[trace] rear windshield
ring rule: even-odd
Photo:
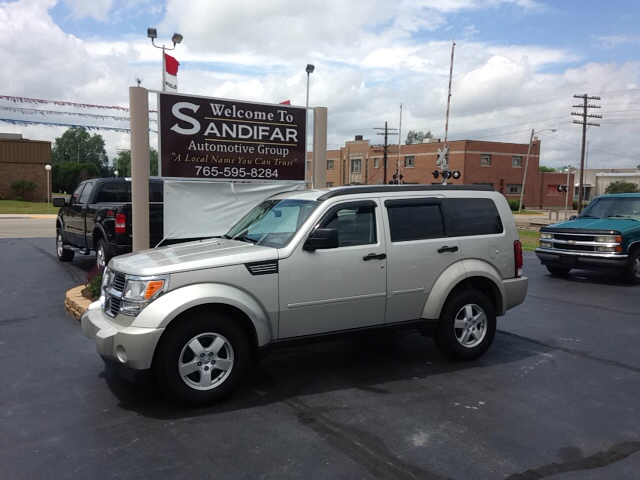
[[[97,203],[131,203],[131,182],[108,182],[102,184],[95,201]],[[153,182],[149,184],[149,202],[163,202],[163,183]]]

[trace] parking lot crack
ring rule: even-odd
[[[321,414],[315,409],[307,405],[298,398],[285,401],[297,415],[299,422],[312,430],[338,451],[346,455],[366,469],[374,476],[378,478],[405,480],[419,479],[424,480],[443,480],[449,478],[439,474],[425,470],[417,466],[404,462],[392,454],[381,439],[369,432],[356,427],[342,424],[329,419]]]
[[[612,464],[620,461],[640,451],[640,442],[625,442],[617,444],[606,450],[600,451],[588,457],[561,463],[554,463],[509,476],[504,480],[535,480],[547,478],[558,474],[605,467]]]

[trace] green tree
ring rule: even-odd
[[[131,176],[131,150],[120,150],[117,156],[114,160],[114,164],[113,169],[117,171],[119,176]],[[150,176],[158,176],[158,153],[156,149],[150,147]]]
[[[619,181],[615,181],[610,184],[605,190],[605,194],[629,193],[633,193],[638,192],[638,186],[636,183],[628,182],[622,180]]]
[[[433,138],[433,134],[429,131],[425,132],[413,130],[410,130],[407,135],[405,142],[406,145],[412,144],[416,144],[423,143],[424,140]]]
[[[556,172],[556,169],[552,167],[549,167],[540,165],[539,168],[539,172]]]
[[[94,164],[89,163],[60,162],[52,164],[52,183],[53,191],[71,193],[80,182],[90,178],[94,178],[98,176],[98,169]]]
[[[70,128],[55,140],[52,150],[52,160],[53,164],[65,162],[72,162],[77,164],[86,163],[93,163],[101,173],[105,173],[108,166],[108,157],[105,150],[105,142],[101,135],[97,134],[90,135],[86,129],[80,128]]]

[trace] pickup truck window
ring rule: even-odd
[[[86,204],[93,188],[94,182],[88,182],[83,190],[79,198],[77,203],[82,205]]]
[[[80,184],[72,194],[69,201],[69,205],[77,204],[79,203],[79,199],[83,189],[84,189],[85,184]]]
[[[113,182],[109,183],[104,183],[99,187],[99,191],[95,199],[95,203],[126,203],[131,201],[131,195],[128,188],[128,183],[122,182]]]

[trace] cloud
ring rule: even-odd
[[[622,44],[636,44],[640,43],[640,35],[636,34],[630,34],[626,35],[617,35],[601,36],[597,37],[602,44],[603,48],[610,49]]]
[[[105,21],[112,6],[114,0],[63,0],[71,12],[73,17],[78,19],[89,17],[93,18],[99,21]]]

